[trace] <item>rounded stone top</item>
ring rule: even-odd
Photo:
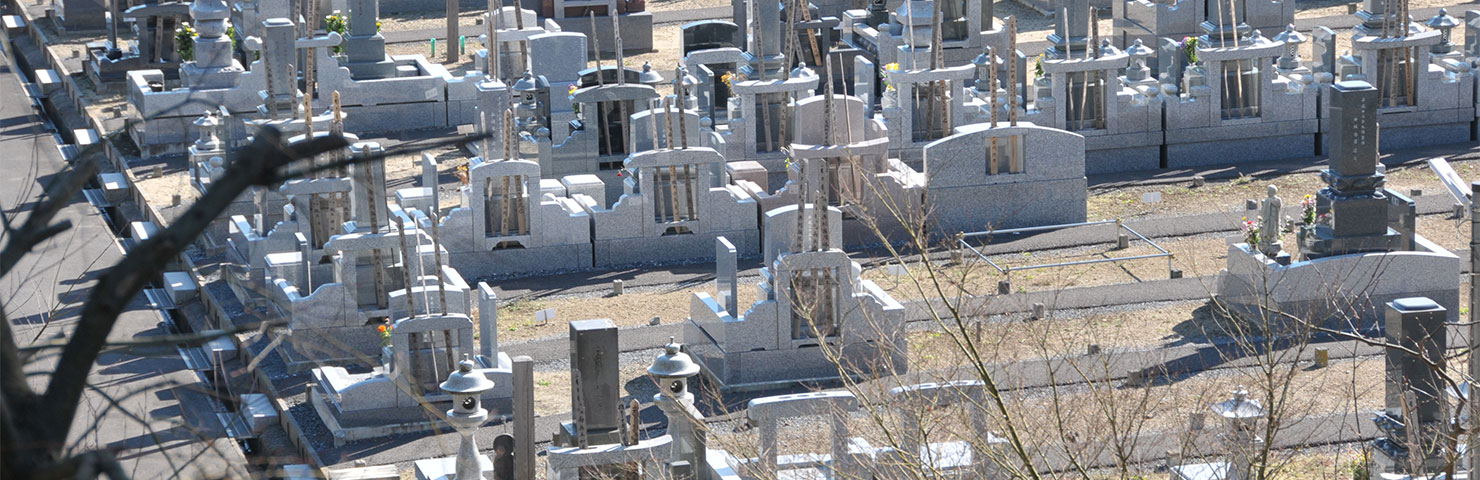
[[[534,92],[543,88],[547,89],[549,85],[544,76],[534,76],[531,71],[526,70],[520,80],[516,81],[512,90],[523,92]]]
[[[1267,190],[1268,195],[1272,197],[1278,194],[1278,187],[1275,185],[1268,185]]]
[[[1154,50],[1144,45],[1141,39],[1137,39],[1130,48],[1127,49],[1125,53],[1138,58],[1147,58],[1155,54]]]
[[[992,46],[985,46],[982,53],[981,53],[972,60],[973,65],[982,66],[990,64],[992,55]]]
[[[1456,27],[1460,25],[1460,21],[1454,17],[1447,14],[1447,9],[1441,8],[1437,15],[1433,17],[1425,23],[1425,26],[1434,29],[1448,29]]]
[[[806,78],[816,76],[815,72],[811,69],[808,66],[805,62],[799,62],[798,66],[790,72],[793,77],[802,78]]]
[[[1305,36],[1296,30],[1294,24],[1288,24],[1285,30],[1275,36],[1274,41],[1290,44],[1298,44],[1302,43],[1306,40]]]
[[[1391,304],[1397,311],[1423,311],[1440,309],[1442,307],[1432,300],[1426,297],[1410,297],[1393,300]]]
[[[652,68],[650,62],[644,62],[639,77],[639,83],[650,85],[662,84],[663,80],[662,76]]]
[[[676,343],[671,336],[670,341],[664,348],[665,352],[656,359],[648,369],[648,373],[657,377],[689,377],[699,373],[700,367],[686,354],[681,351],[681,345]]]
[[[458,365],[458,369],[449,375],[448,379],[439,385],[443,391],[455,394],[477,394],[494,388],[494,383],[486,378],[483,373],[474,370],[475,365],[468,354],[464,354],[463,359]]]

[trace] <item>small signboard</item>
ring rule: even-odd
[[[548,308],[540,310],[535,313],[535,321],[544,325],[555,318],[555,308]]]
[[[1473,192],[1469,183],[1464,181],[1447,162],[1444,158],[1433,158],[1428,160],[1428,164],[1437,175],[1446,188],[1455,198],[1457,202],[1468,207],[1472,201]]]
[[[905,266],[897,264],[888,264],[887,267],[887,273],[890,275],[895,277],[908,275],[908,270]]]
[[[1161,202],[1162,198],[1162,193],[1158,191],[1159,192],[1150,192],[1143,194],[1142,201],[1148,204]]]

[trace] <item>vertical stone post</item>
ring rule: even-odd
[[[481,281],[478,285],[479,299],[479,320],[480,354],[485,360],[496,365],[498,358],[497,305],[498,301],[496,294],[490,285]]]
[[[533,360],[527,356],[517,356],[512,361],[513,366],[514,418],[514,436],[516,441],[514,450],[515,478],[524,479],[535,479],[535,430]]]
[[[720,236],[715,238],[716,254],[716,285],[719,297],[719,302],[731,316],[739,317],[737,294],[737,249],[727,238]]]

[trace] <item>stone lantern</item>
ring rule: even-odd
[[[701,465],[704,451],[704,441],[696,427],[701,415],[693,406],[694,397],[688,390],[689,379],[700,372],[700,367],[685,353],[681,352],[681,346],[670,337],[670,342],[664,348],[664,353],[657,358],[648,369],[648,373],[656,381],[660,392],[654,396],[654,402],[667,418],[668,431],[673,443],[671,462],[687,461],[691,465]]]
[[[644,62],[641,68],[641,72],[638,78],[638,82],[655,88],[664,82],[663,76],[654,70],[650,62]],[[619,72],[619,75],[625,75],[625,72]]]
[[[481,479],[483,469],[473,433],[488,419],[488,411],[481,406],[481,394],[494,388],[494,383],[486,378],[482,373],[474,370],[474,362],[464,353],[464,358],[458,365],[458,369],[449,375],[448,379],[439,385],[442,390],[453,396],[453,408],[447,411],[448,421],[462,438],[455,464],[455,480]]]
[[[521,132],[535,134],[545,125],[549,115],[549,83],[543,75],[537,76],[526,70],[522,78],[514,84],[513,89],[518,99],[516,107],[516,127]]]
[[[1295,29],[1294,24],[1289,24],[1286,29],[1274,37],[1273,41],[1285,43],[1285,54],[1279,57],[1277,66],[1278,70],[1285,71],[1293,70],[1299,67],[1299,45],[1305,42],[1306,37]]]
[[[991,70],[994,64],[993,59],[994,53],[991,46],[986,46],[981,54],[975,57],[972,62],[975,70],[975,75],[973,88],[976,94],[980,95],[989,95],[996,89],[994,85],[990,88],[982,88],[988,85],[993,77]]]
[[[1435,54],[1442,55],[1450,53],[1453,49],[1452,36],[1452,30],[1456,27],[1460,25],[1460,21],[1455,18],[1447,14],[1447,9],[1441,8],[1437,15],[1433,17],[1424,24],[1429,28],[1441,31],[1441,41],[1431,47],[1431,52]]]
[[[1241,387],[1235,390],[1232,398],[1212,405],[1212,412],[1223,419],[1230,429],[1223,437],[1228,453],[1227,471],[1224,480],[1250,480],[1253,460],[1263,443],[1263,439],[1257,434],[1258,422],[1266,416],[1265,409],[1256,401],[1248,398],[1248,391]]]
[[[697,78],[689,74],[687,68],[680,66],[675,71],[675,77],[672,82],[674,95],[682,104],[688,110],[697,110],[698,106],[695,87],[700,83]]]
[[[1150,70],[1147,64],[1148,59],[1156,54],[1155,50],[1148,47],[1143,44],[1142,40],[1138,39],[1124,52],[1132,58],[1132,62],[1127,67],[1125,74],[1127,81],[1132,82],[1139,82],[1147,79],[1150,75]]]

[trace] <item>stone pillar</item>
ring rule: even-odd
[[[533,361],[531,357],[519,356],[512,359],[513,369],[514,436],[516,441],[514,450],[515,478],[522,479],[535,479],[535,427]]]
[[[370,228],[371,209],[374,208],[377,227],[383,228],[391,224],[386,199],[384,159],[354,164],[350,168],[353,185],[352,203],[354,219],[360,228]],[[350,153],[358,157],[383,154],[384,149],[376,142],[360,142],[350,146]]]
[[[492,287],[485,282],[479,282],[478,286],[479,298],[479,321],[480,355],[484,360],[486,365],[497,366],[499,348],[498,344],[497,305],[497,297]]]
[[[1399,348],[1386,348],[1385,406],[1372,420],[1386,436],[1374,441],[1374,474],[1391,473],[1406,474],[1435,473],[1447,463],[1438,443],[1447,423],[1447,397],[1443,380],[1436,369],[1444,369],[1444,351],[1447,344],[1446,309],[1426,297],[1396,299],[1386,305],[1385,328],[1388,343]],[[1409,438],[1416,438],[1420,444],[1411,446]],[[1426,457],[1415,460],[1408,456],[1417,454]],[[1418,432],[1409,432],[1408,428],[1417,428]],[[1421,358],[1407,352],[1417,352]]]
[[[618,369],[618,333],[615,324],[609,319],[570,321],[569,332],[572,377],[580,380],[573,381],[572,396],[572,411],[582,413],[576,417],[578,421],[564,423],[557,436],[557,446],[574,446],[583,430],[591,445],[614,444],[619,443],[619,430],[621,423],[618,407],[620,376]]]
[[[297,90],[296,80],[298,69],[294,64],[296,57],[296,26],[286,18],[273,18],[263,21],[264,37],[261,41],[261,57],[267,68],[266,87],[267,97],[263,99],[266,112],[276,118],[293,115],[298,107],[296,96]]]
[[[477,84],[476,107],[480,119],[479,123],[480,127],[479,133],[488,136],[478,143],[479,150],[478,154],[486,160],[499,160],[504,158],[505,136],[505,113],[508,109],[512,100],[507,86],[496,79],[489,79]]]
[[[715,238],[716,254],[716,285],[720,303],[730,315],[738,318],[744,312],[738,312],[737,287],[737,249],[727,238],[720,236]]]

